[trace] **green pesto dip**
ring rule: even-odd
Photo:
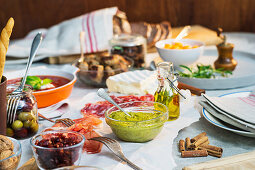
[[[128,112],[131,116],[131,117],[125,114],[124,112],[120,111],[114,111],[109,115],[110,119],[106,117],[106,122],[111,128],[115,135],[119,138],[125,141],[134,142],[146,142],[153,139],[158,135],[167,119],[167,114],[163,115],[162,111],[161,113],[156,111],[152,113],[148,112]]]
[[[159,112],[152,113],[144,112],[127,112],[127,113],[132,116],[131,117],[125,114],[124,112],[120,111],[115,111],[111,113],[109,117],[116,120],[125,121],[143,121],[153,119],[158,117],[163,114]]]

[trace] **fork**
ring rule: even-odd
[[[28,60],[28,62],[26,68],[25,75],[24,75],[22,80],[18,88],[12,92],[12,93],[8,95],[7,108],[7,122],[8,124],[12,124],[13,123],[15,119],[15,115],[20,101],[22,95],[21,94],[23,90],[26,80],[29,69],[32,63],[36,53],[42,40],[42,33],[39,32],[35,37],[32,43],[30,54]]]
[[[67,126],[68,127],[69,127],[75,124],[75,123],[72,119],[68,118],[57,119],[56,121],[53,120],[42,115],[43,114],[38,113],[38,116],[44,119],[54,123],[59,123],[60,122]]]
[[[102,143],[115,154],[118,158],[127,163],[127,165],[128,165],[132,168],[136,170],[143,170],[137,166],[130,161],[125,157],[123,153],[120,145],[118,141],[117,140],[106,137],[93,137],[95,138],[91,138],[87,140],[92,140],[97,141]]]

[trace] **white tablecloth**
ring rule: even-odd
[[[123,150],[127,157],[133,161],[139,158],[139,165],[149,164],[142,168],[149,169],[180,169],[187,165],[210,160],[218,158],[208,156],[204,158],[191,158],[185,159],[180,157],[177,146],[178,141],[188,136],[191,137],[195,136],[203,131],[207,132],[211,144],[221,146],[224,150],[223,157],[229,156],[246,152],[251,151],[255,149],[255,139],[241,136],[214,126],[207,122],[204,118],[200,118],[200,113],[201,109],[197,104],[195,108],[189,108],[189,106],[183,106],[180,119],[176,120],[177,121],[167,123],[158,138],[169,138],[169,143],[167,142],[160,146],[157,145],[157,138],[150,143],[143,146],[145,144],[136,144],[121,142]],[[83,165],[92,165],[107,169],[126,169],[127,166],[120,164],[119,160],[114,157],[104,146],[101,153],[97,154],[97,157],[85,154],[82,158],[81,163]],[[255,34],[248,34],[232,33],[228,35],[228,39],[236,45],[236,49],[241,50],[255,54]],[[75,104],[80,103],[82,97],[97,90],[97,88],[92,88],[85,85],[78,81],[75,86],[71,95],[69,98],[71,102],[69,112],[75,114],[79,113],[79,110]],[[22,140],[22,146],[23,152],[20,164],[21,165],[27,161],[32,155],[32,153],[29,144],[29,140]],[[207,94],[211,96],[217,96],[223,94],[237,91],[250,90],[255,89],[255,86],[251,86],[243,88],[226,90],[206,91]],[[16,65],[14,66],[7,66],[4,71],[10,71],[18,69],[24,69],[25,65]],[[42,120],[40,129],[51,125],[52,124]],[[137,154],[130,153],[131,148],[137,148]],[[42,63],[36,63],[32,66],[46,65]],[[61,67],[58,65],[47,65],[49,67]],[[193,101],[198,101],[198,97],[193,97]],[[175,138],[172,145],[170,140],[171,138]],[[170,133],[169,128],[174,130]],[[181,129],[182,128],[178,133],[177,129]],[[109,136],[114,137],[114,134]],[[172,163],[170,158],[173,158]]]

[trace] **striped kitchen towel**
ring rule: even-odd
[[[85,52],[90,53],[107,50],[109,41],[113,35],[113,16],[117,14],[118,8],[116,7],[112,7],[99,10],[68,20],[62,22],[47,29],[37,29],[30,32],[25,38],[11,41],[8,51],[7,56],[10,56],[18,58],[26,58],[29,54],[32,41],[37,32],[42,32],[44,37],[41,45],[37,53],[38,56],[54,56],[76,54],[80,53],[80,49],[79,34],[83,30],[85,33],[84,39],[85,45]]]

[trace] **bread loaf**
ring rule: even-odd
[[[154,46],[156,42],[160,40],[161,38],[161,31],[162,33],[161,29],[160,24],[151,24],[152,29],[151,34],[147,39],[147,46],[150,48]]]
[[[171,38],[171,34],[172,35],[170,22],[166,21],[160,22],[162,23],[155,24],[143,22],[133,22],[129,23],[128,21],[125,13],[121,11],[118,11],[116,15],[113,18],[113,33],[116,34],[137,34],[141,35],[147,39],[147,47],[150,48],[154,47],[154,46],[157,41],[166,39]]]

